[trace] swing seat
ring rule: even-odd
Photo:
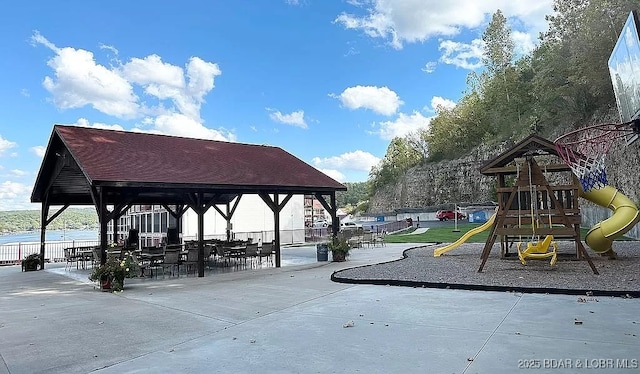
[[[557,243],[553,239],[553,235],[547,235],[543,241],[533,242],[528,242],[526,250],[521,250],[522,242],[517,243],[518,256],[522,264],[526,266],[526,259],[544,259],[551,258],[550,265],[552,266],[556,264],[557,260]],[[549,247],[552,247],[552,251],[549,251]]]

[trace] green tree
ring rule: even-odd
[[[423,159],[421,153],[415,150],[407,140],[403,138],[396,137],[391,142],[384,157],[379,164],[373,167],[369,177],[370,187],[374,190],[378,188],[394,182],[408,170],[419,163]]]
[[[74,229],[97,228],[98,220],[95,209],[70,208],[67,209],[47,226],[48,230]],[[34,210],[23,211],[6,211],[0,212],[0,233],[6,233],[39,230],[41,225],[40,218],[40,211]]]
[[[338,207],[345,207],[352,206],[354,207],[363,202],[369,200],[369,194],[370,190],[366,182],[350,183],[348,182],[343,184],[347,187],[347,191],[338,191],[336,194],[336,200]]]
[[[541,35],[539,45],[530,53],[516,58],[510,29],[502,11],[497,11],[483,34],[485,70],[469,73],[465,93],[454,108],[439,108],[427,131],[421,131],[404,140],[405,144],[430,162],[460,157],[481,143],[490,144],[508,140],[517,141],[532,132],[549,137],[574,127],[584,127],[597,114],[608,112],[615,104],[611,80],[608,70],[608,59],[626,19],[632,9],[638,9],[639,0],[554,0],[554,14],[546,16],[551,28]],[[371,188],[375,190],[397,180],[407,169],[406,165],[419,164],[419,156],[409,162],[397,156],[402,148],[395,139],[390,145],[386,156],[370,173]]]
[[[514,43],[511,37],[511,30],[507,25],[507,20],[502,13],[500,9],[493,14],[491,21],[481,37],[484,43],[484,54],[482,60],[488,74],[493,77],[504,73],[511,65],[514,55]]]

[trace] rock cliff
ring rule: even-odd
[[[478,171],[483,164],[511,147],[514,143],[505,143],[498,147],[489,148],[485,146],[479,147],[463,158],[417,166],[408,171],[397,183],[382,190],[377,191],[370,201],[370,212],[377,213],[390,212],[404,208],[436,209],[440,205],[456,203],[460,204],[471,203],[480,203],[495,200],[495,178],[484,176]],[[640,201],[640,140],[626,147],[621,141],[611,149],[605,160],[608,182],[638,205]],[[612,211],[595,205],[583,199],[579,199],[583,213],[583,226],[588,227],[610,216]],[[640,227],[636,226],[628,235],[635,238],[640,238]]]
[[[392,212],[397,209],[406,208],[426,208],[444,204],[459,203],[477,203],[495,200],[495,178],[483,176],[479,171],[480,167],[489,160],[510,147],[514,143],[506,143],[497,148],[482,146],[477,148],[464,158],[420,165],[409,170],[397,183],[377,192],[370,201],[370,212]]]

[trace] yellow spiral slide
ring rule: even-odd
[[[608,185],[603,188],[590,190],[586,192],[580,189],[580,196],[596,204],[613,210],[612,216],[598,223],[589,230],[585,237],[585,241],[590,248],[597,253],[604,253],[612,249],[612,244],[613,240],[629,231],[637,223],[640,218],[638,209],[634,203],[627,197],[611,186]]]

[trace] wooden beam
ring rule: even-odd
[[[335,191],[330,194],[330,203],[328,203],[323,195],[319,193],[314,194],[316,197],[327,211],[329,212],[332,218],[332,235],[335,239],[339,230],[339,224],[337,216],[337,207]]]
[[[65,210],[69,207],[69,204],[66,204],[53,214],[50,218],[46,219],[46,224],[47,226]]]
[[[266,193],[259,193],[259,195],[262,199],[272,211],[274,215],[274,237],[276,256],[276,266],[277,268],[281,267],[281,259],[280,236],[280,212],[293,196],[292,194],[288,194],[284,199],[282,203],[279,203],[279,194],[275,193],[272,200],[270,195]]]
[[[98,215],[100,227],[100,264],[103,265],[106,263],[107,257],[107,232],[108,214],[109,214],[104,197],[104,193],[105,193],[103,188],[97,188],[98,195],[98,199],[99,203],[98,211],[99,211]]]
[[[477,272],[482,272],[490,254],[492,248],[495,243],[496,238],[497,234],[496,232],[496,228],[503,227],[504,223],[504,215],[502,211],[501,213],[502,206],[499,206],[499,209],[491,231],[488,237],[482,252],[481,257],[482,261],[480,266]],[[515,198],[517,191],[513,191],[510,195],[505,206],[509,207],[513,202]]]
[[[495,167],[482,171],[482,174],[487,176],[496,175],[504,175],[517,174],[519,169],[515,166],[505,166],[503,167]],[[552,164],[544,166],[547,172],[556,172],[571,171],[571,168],[565,164]]]
[[[47,219],[50,206],[48,202],[48,191],[46,191],[44,197],[42,204],[41,213],[41,224],[40,247],[40,265],[41,269],[44,269],[45,263],[45,251],[46,233]]]
[[[198,215],[198,238],[197,236],[198,244],[198,265],[197,263],[198,271],[198,277],[204,277],[204,242],[203,244],[204,236],[204,215],[206,211],[203,205],[203,193],[198,191],[197,198],[197,202],[199,208],[197,213]]]

